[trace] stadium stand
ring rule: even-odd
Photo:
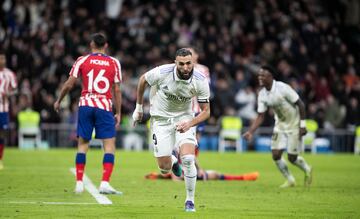
[[[274,65],[280,73],[278,79],[288,82],[294,87],[306,104],[308,117],[316,121],[323,132],[323,138],[332,135],[334,130],[343,129],[354,133],[355,127],[360,124],[360,61],[360,2],[354,1],[297,0],[299,1],[269,0],[241,1],[227,0],[223,3],[214,0],[176,1],[148,1],[98,1],[94,0],[84,1],[57,0],[45,1],[16,1],[6,0],[1,2],[0,31],[0,40],[7,53],[8,67],[16,72],[19,83],[20,93],[32,94],[33,109],[40,112],[41,123],[69,123],[73,110],[71,106],[76,103],[80,87],[74,91],[62,105],[63,109],[59,116],[52,108],[54,97],[59,91],[60,86],[66,79],[75,58],[86,53],[87,44],[90,34],[97,31],[103,31],[108,37],[112,49],[108,52],[121,61],[123,73],[123,114],[130,114],[135,106],[135,86],[138,76],[151,67],[168,62],[178,47],[195,47],[199,52],[199,62],[209,67],[211,73],[212,117],[209,121],[209,125],[216,125],[227,108],[234,108],[240,113],[243,106],[240,102],[235,100],[236,94],[245,88],[254,94],[258,88],[254,74],[259,66],[265,63]],[[14,120],[19,110],[13,106],[11,115]],[[330,139],[333,146],[337,140]]]

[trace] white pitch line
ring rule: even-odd
[[[83,177],[83,181],[85,189],[94,197],[99,204],[106,205],[111,205],[112,203],[112,201],[104,195],[100,194],[98,190],[87,176],[84,173]],[[70,170],[76,177],[76,172],[75,168],[70,168]]]
[[[13,204],[39,204],[56,205],[96,205],[99,203],[84,203],[68,202],[51,202],[35,201],[11,201],[8,203]]]

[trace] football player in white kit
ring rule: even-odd
[[[279,188],[295,187],[295,179],[289,170],[285,161],[282,157],[283,150],[287,148],[288,159],[291,163],[303,170],[305,174],[304,182],[305,186],[310,186],[312,179],[312,167],[308,165],[304,158],[299,155],[302,136],[306,134],[305,121],[305,107],[298,94],[287,84],[279,81],[274,80],[273,75],[276,73],[271,66],[262,66],[259,71],[258,76],[259,85],[262,87],[258,95],[258,115],[255,121],[247,132],[243,136],[246,140],[251,140],[254,132],[260,126],[264,119],[265,113],[269,108],[273,109],[275,116],[275,124],[271,141],[272,157],[280,171],[287,180]]]
[[[158,165],[160,170],[163,174],[168,173],[172,168],[175,175],[181,175],[178,166],[176,157],[171,155],[173,150],[179,151],[182,163],[184,175],[186,192],[185,211],[191,212],[195,211],[194,201],[196,180],[197,173],[195,165],[195,147],[197,144],[195,134],[195,130],[191,128],[204,121],[210,116],[210,106],[209,101],[210,91],[207,79],[201,72],[195,69],[191,52],[185,48],[177,50],[175,57],[175,63],[162,65],[151,70],[142,75],[139,80],[137,90],[137,101],[135,110],[133,114],[133,119],[135,123],[142,120],[143,112],[142,108],[144,91],[147,86],[151,86],[150,95],[150,102],[151,128],[154,145],[154,155],[157,159]],[[192,104],[191,99],[196,96],[201,109],[201,111],[197,116],[193,116]]]

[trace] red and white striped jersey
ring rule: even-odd
[[[88,55],[79,57],[72,67],[69,75],[77,78],[81,75],[82,83],[82,91],[81,96],[79,102],[79,106],[85,106],[96,107],[108,111],[112,111],[112,88],[114,83],[120,83],[122,79],[120,62],[118,60],[110,56],[100,53],[93,53]]]
[[[202,73],[206,78],[207,79],[209,84],[210,84],[210,72],[208,67],[204,65],[196,63],[194,67],[196,69]],[[197,114],[201,112],[201,110],[198,102],[196,98],[193,98],[192,101],[192,109],[195,114]]]
[[[0,112],[9,112],[9,101],[8,96],[10,92],[14,91],[17,87],[17,81],[16,76],[11,70],[7,68],[2,68],[4,69],[0,70]]]

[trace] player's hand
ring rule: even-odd
[[[134,128],[139,122],[141,122],[143,115],[143,113],[138,112],[134,111],[132,116],[133,120],[133,124]]]
[[[114,117],[116,122],[115,125],[116,128],[120,126],[121,116],[121,114],[115,114]]]
[[[133,123],[134,128],[137,124],[137,123],[141,121],[143,117],[143,111],[142,104],[136,104],[136,107],[132,115]]]
[[[252,140],[253,134],[250,132],[248,131],[246,132],[242,135],[245,139],[249,141]]]
[[[192,127],[190,121],[181,121],[179,122],[175,125],[176,129],[176,131],[179,131],[180,133],[184,133],[186,132]]]
[[[53,106],[55,111],[58,113],[59,113],[60,107],[60,102],[58,101],[56,101]]]

